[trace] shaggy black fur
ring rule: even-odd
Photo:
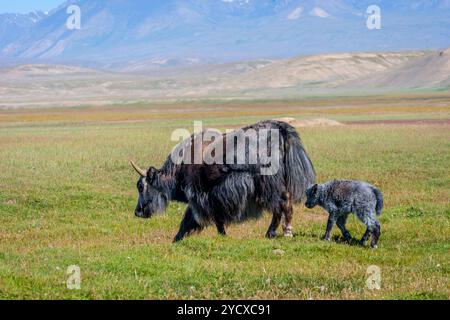
[[[207,165],[175,164],[169,156],[161,169],[149,168],[146,177],[141,177],[138,182],[139,198],[135,213],[137,217],[148,218],[156,212],[164,211],[169,201],[178,201],[188,204],[180,229],[174,240],[179,241],[188,235],[209,225],[214,224],[220,234],[225,234],[225,226],[230,223],[240,222],[252,218],[257,218],[261,216],[263,211],[267,210],[273,213],[273,219],[266,236],[272,238],[276,236],[276,231],[282,219],[285,236],[292,236],[292,203],[302,201],[307,187],[315,183],[315,170],[295,129],[286,123],[275,121],[265,121],[241,129],[243,130],[254,129],[258,134],[261,129],[272,129],[279,130],[280,166],[278,171],[273,175],[261,175],[260,170],[263,164],[249,164],[239,165],[217,164]],[[246,160],[255,151],[249,145],[245,150]],[[203,150],[214,142],[207,143],[203,142]],[[224,140],[230,135],[222,135]],[[191,142],[196,138],[192,135]]]

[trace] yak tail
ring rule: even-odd
[[[296,202],[300,202],[303,200],[306,189],[316,182],[316,175],[314,167],[309,157],[297,132],[292,126],[286,124],[285,128],[286,132],[284,144],[285,146],[285,177],[288,190],[291,194],[292,200]]]
[[[383,196],[381,192],[378,188],[374,187],[372,187],[372,189],[376,198],[377,201],[376,206],[376,213],[379,217],[381,215],[384,203]]]

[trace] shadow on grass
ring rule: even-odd
[[[338,235],[334,235],[330,241],[325,241],[323,235],[319,236],[317,233],[311,232],[304,232],[300,231],[293,234],[294,239],[295,238],[307,238],[312,239],[319,240],[322,242],[333,242],[339,244],[364,248],[366,246],[360,244],[360,240],[354,237],[348,240],[343,237],[344,236]],[[284,236],[282,235],[278,235],[277,238],[281,238]]]
[[[363,247],[365,246],[361,245],[359,240],[353,237],[350,239],[345,239],[344,237],[335,235],[334,237],[333,235],[332,241],[337,243],[340,244],[345,244],[351,246]]]

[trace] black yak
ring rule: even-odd
[[[178,201],[188,204],[178,233],[173,241],[180,241],[187,235],[200,231],[208,225],[215,225],[220,234],[226,235],[225,225],[260,217],[265,209],[274,215],[266,236],[273,239],[282,220],[284,236],[292,236],[291,222],[293,213],[292,204],[303,200],[306,189],[316,181],[314,168],[295,129],[287,123],[276,121],[264,121],[226,134],[208,131],[190,137],[179,144],[168,158],[160,170],[152,167],[144,171],[131,161],[132,166],[140,176],[137,185],[139,197],[135,215],[141,218],[149,218],[156,212],[163,212],[170,201]],[[201,161],[192,163],[193,157]],[[271,158],[272,162],[268,163],[267,158]],[[208,159],[206,155],[215,160]],[[209,136],[209,140],[204,137]]]

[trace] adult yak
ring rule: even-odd
[[[283,219],[284,236],[292,236],[291,222],[293,213],[292,204],[303,200],[306,188],[315,183],[315,170],[295,129],[287,123],[276,121],[264,121],[226,134],[221,134],[216,131],[206,131],[186,139],[177,146],[159,171],[154,166],[144,171],[131,161],[132,166],[140,176],[137,185],[139,197],[135,215],[141,218],[150,218],[154,213],[164,211],[171,200],[188,204],[179,231],[174,240],[179,242],[187,235],[200,231],[208,225],[214,224],[220,234],[225,235],[225,226],[231,223],[244,221],[248,219],[261,217],[264,210],[272,212],[273,217],[266,236],[274,239],[278,227]]]

